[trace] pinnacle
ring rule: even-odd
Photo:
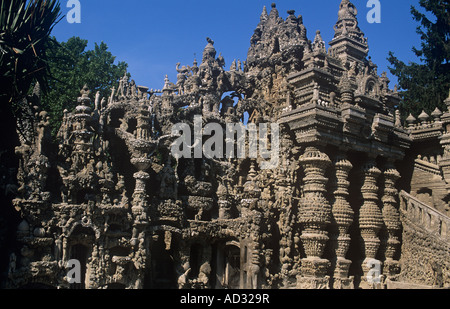
[[[268,14],[266,6],[264,6],[263,9],[263,11],[260,18],[261,22],[262,22],[268,19],[269,15]]]
[[[424,121],[428,120],[429,116],[424,110],[423,110],[421,114],[418,116],[420,117],[418,117],[421,122],[425,122]]]
[[[353,3],[348,0],[342,0],[339,7],[338,15],[338,19],[334,27],[335,33],[333,41],[329,44],[333,47],[335,44],[346,45],[353,49],[353,47],[357,45],[356,49],[358,49],[357,53],[362,53],[366,54],[368,49],[367,38],[364,37],[364,34],[361,30],[358,25],[358,21],[357,17],[358,11],[356,7]],[[354,45],[355,41],[358,44]],[[346,40],[339,40],[344,38]],[[352,42],[348,42],[351,40]]]
[[[279,13],[276,7],[276,4],[274,3],[272,3],[271,8],[272,8],[270,14],[269,13],[269,18],[277,18],[279,17]]]

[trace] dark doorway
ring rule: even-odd
[[[80,278],[81,276],[81,282],[79,283],[74,283],[70,285],[70,289],[85,289],[86,287],[85,283],[86,279],[87,266],[87,262],[89,254],[89,248],[86,246],[81,244],[77,244],[72,246],[71,251],[71,259],[75,259],[79,261],[80,262],[81,270]]]
[[[194,244],[191,246],[190,255],[190,265],[191,267],[190,278],[193,279],[197,278],[199,276],[200,268],[202,261],[203,249],[201,245],[199,244]]]
[[[176,275],[174,266],[173,255],[173,250],[166,250],[166,246],[164,241],[164,237],[160,236],[158,240],[153,244],[151,252],[151,280],[149,284],[146,288],[155,289],[177,289],[177,284]]]

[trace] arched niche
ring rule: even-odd
[[[214,279],[213,286],[217,289],[240,289],[241,265],[241,250],[239,242],[235,241],[228,241],[224,242],[222,241],[217,243],[213,247],[214,251],[213,258],[213,271],[212,278]]]
[[[92,256],[93,247],[97,240],[96,233],[91,227],[87,227],[80,224],[76,224],[72,229],[67,239],[67,243],[65,255],[67,260],[75,260],[79,261],[81,269],[80,268],[80,273],[81,283],[76,283],[70,284],[70,289],[86,289],[89,285],[89,274],[91,267],[89,264],[90,257]]]

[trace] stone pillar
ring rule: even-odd
[[[86,84],[80,92],[82,96],[77,99],[79,104],[76,108],[74,113],[70,117],[72,125],[74,139],[73,143],[74,147],[72,153],[72,168],[76,173],[86,168],[87,164],[93,159],[93,148],[92,139],[93,133],[90,128],[90,123],[92,120],[91,101],[89,97],[90,91]]]
[[[299,221],[302,226],[303,230],[300,238],[302,242],[306,256],[301,262],[301,273],[297,279],[297,288],[329,288],[329,277],[327,273],[331,263],[327,260],[322,258],[326,244],[329,239],[327,229],[328,226],[331,222],[331,207],[328,201],[325,197],[326,187],[328,180],[325,176],[326,168],[331,165],[331,161],[328,156],[317,148],[312,146],[306,148],[305,152],[299,159],[299,163],[303,168],[305,173],[304,184],[304,192],[303,196],[300,200],[299,211]]]
[[[254,216],[254,221],[257,221],[253,225],[252,231],[252,235],[250,236],[251,242],[251,256],[248,264],[247,265],[247,289],[261,289],[261,250],[260,237],[259,233],[261,229],[260,225],[261,223],[261,214],[257,213]]]
[[[261,261],[260,257],[261,253],[261,243],[262,239],[261,234],[261,227],[264,223],[263,216],[261,212],[261,191],[256,182],[254,182],[256,174],[254,170],[254,163],[252,163],[248,177],[248,181],[244,185],[244,197],[241,201],[241,214],[245,224],[241,230],[241,234],[243,237],[241,240],[241,246],[243,242],[245,245],[241,247],[241,258],[245,266],[241,268],[241,288],[252,289],[257,289],[261,287],[261,280],[260,275],[261,265]],[[246,273],[246,278],[244,275],[244,270]]]
[[[362,167],[363,178],[364,180],[361,190],[363,199],[363,203],[359,213],[359,226],[362,239],[362,243],[365,259],[362,263],[363,276],[361,282],[361,287],[368,287],[372,285],[367,283],[367,276],[372,267],[370,266],[376,264],[381,265],[380,261],[376,260],[376,256],[380,245],[380,241],[378,234],[383,226],[383,215],[377,203],[379,199],[378,196],[377,178],[381,175],[381,170],[377,168],[375,160],[371,157]]]
[[[232,204],[231,201],[231,197],[226,184],[219,183],[219,185],[217,191],[218,202],[219,210],[219,219],[231,219],[231,208]],[[226,179],[225,182],[227,181]]]
[[[131,210],[134,220],[133,224],[131,244],[134,250],[134,256],[132,260],[137,271],[134,288],[141,288],[143,284],[144,275],[148,265],[148,260],[150,249],[147,234],[147,226],[151,220],[148,215],[148,208],[149,206],[147,190],[147,183],[150,178],[150,174],[146,171],[150,168],[152,161],[151,157],[157,146],[157,141],[151,139],[149,130],[150,126],[149,124],[148,109],[145,104],[141,104],[140,109],[140,113],[137,119],[137,128],[134,136],[124,135],[129,150],[131,154],[131,164],[138,170],[133,176],[135,180],[135,186],[134,190]],[[134,91],[131,95],[135,95]]]
[[[132,237],[131,241],[134,251],[133,263],[137,271],[137,275],[135,283],[135,289],[142,288],[144,274],[147,266],[147,256],[149,252],[149,243],[148,243],[145,230],[148,223],[148,218],[147,213],[148,203],[147,201],[148,197],[146,189],[146,183],[151,176],[145,171],[150,165],[150,159],[142,158],[134,158],[130,160],[134,166],[140,170],[133,175],[136,181],[132,204],[131,210],[134,218]]]
[[[393,162],[388,162],[384,172],[385,182],[384,195],[382,199],[383,205],[382,213],[384,222],[386,227],[387,236],[385,252],[384,270],[384,274],[390,277],[397,275],[400,271],[399,266],[399,262],[395,260],[396,254],[400,246],[399,235],[401,228],[400,214],[398,210],[398,191],[395,186],[396,183],[400,176],[399,172],[395,168]]]
[[[146,209],[147,207],[147,200],[148,196],[146,190],[146,182],[150,177],[148,173],[143,171],[139,171],[133,175],[136,182],[135,189],[133,193],[133,197],[132,212],[135,217],[135,222],[145,222],[147,219]]]
[[[131,209],[135,219],[135,225],[137,224],[144,225],[148,223],[147,220],[148,197],[146,185],[150,176],[147,171],[150,167],[152,163],[151,157],[156,147],[156,141],[152,141],[149,132],[150,127],[148,113],[148,108],[146,108],[145,104],[141,104],[140,109],[140,113],[137,119],[137,126],[134,138],[129,139],[127,143],[131,154],[131,163],[138,171],[132,176],[136,179],[135,188],[133,194],[133,201]]]
[[[353,221],[354,217],[354,213],[348,201],[348,190],[350,183],[348,179],[349,173],[353,166],[352,165],[344,153],[339,153],[334,161],[336,177],[334,187],[334,202],[332,206],[333,222],[333,233],[331,236],[333,243],[333,247],[336,258],[334,273],[334,283],[333,287],[337,289],[348,288],[353,288],[353,278],[348,278],[349,268],[352,262],[345,258],[349,247],[351,238],[348,232],[349,228]]]

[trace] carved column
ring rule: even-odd
[[[244,184],[244,197],[241,201],[241,215],[245,223],[242,227],[241,234],[241,257],[246,256],[244,268],[246,273],[246,278],[244,278],[244,272],[241,271],[241,288],[254,289],[260,288],[261,284],[260,272],[261,262],[260,258],[261,250],[261,243],[262,239],[261,234],[261,227],[264,223],[261,211],[261,191],[256,182],[255,181],[256,173],[254,169],[254,162],[252,162],[248,177],[248,181]]]
[[[150,129],[148,107],[143,102],[140,107],[135,134],[117,131],[124,137],[131,155],[131,164],[138,170],[133,175],[135,182],[131,211],[134,219],[132,233],[131,245],[133,246],[134,254],[132,261],[137,271],[134,288],[141,288],[143,285],[143,280],[150,251],[146,228],[151,219],[148,215],[149,201],[149,197],[147,191],[147,185],[150,175],[147,171],[150,167],[152,163],[152,156],[158,144],[158,141],[152,140],[150,134]]]
[[[353,221],[354,217],[354,213],[348,201],[348,190],[350,183],[348,179],[349,173],[353,166],[347,158],[345,154],[338,154],[334,162],[336,177],[334,187],[334,196],[335,200],[332,206],[333,222],[334,227],[333,228],[334,233],[331,236],[334,244],[333,248],[336,256],[336,263],[334,273],[334,288],[352,288],[353,278],[348,278],[348,274],[349,268],[352,262],[346,259],[346,254],[349,248],[351,238],[348,232],[349,228]]]
[[[332,162],[326,154],[315,147],[307,147],[305,152],[299,159],[300,164],[304,169],[305,174],[304,183],[304,194],[300,201],[299,220],[303,228],[301,238],[306,256],[302,261],[301,274],[297,280],[297,284],[298,288],[328,288],[329,280],[327,273],[330,263],[327,259],[322,259],[326,243],[329,239],[327,229],[328,226],[331,222],[331,207],[328,201],[325,197],[326,187],[328,180],[325,176],[326,169]]]
[[[366,281],[366,277],[371,267],[370,268],[369,261],[373,265],[373,260],[380,264],[382,263],[378,261],[377,262],[376,257],[380,244],[380,240],[378,234],[383,225],[383,217],[380,209],[377,203],[378,201],[378,192],[377,179],[381,174],[381,170],[377,168],[375,160],[371,158],[363,165],[362,170],[364,181],[361,191],[362,195],[364,201],[359,213],[359,226],[361,234],[365,259],[362,263],[363,276],[362,281],[363,286]]]
[[[138,171],[133,176],[136,182],[133,194],[132,212],[135,219],[135,225],[145,225],[147,222],[148,195],[146,185],[150,176],[147,170],[150,168],[152,161],[151,157],[156,148],[157,142],[150,139],[150,129],[148,113],[148,108],[145,104],[141,104],[140,108],[140,112],[137,118],[137,128],[134,136],[126,136],[128,145],[131,155],[131,164],[133,164]]]
[[[148,196],[146,187],[146,183],[151,176],[144,170],[147,170],[151,164],[151,160],[146,158],[132,158],[131,161],[134,166],[139,170],[133,175],[136,181],[131,210],[134,218],[132,233],[131,245],[133,246],[134,252],[133,262],[137,271],[137,275],[135,283],[135,288],[141,288],[143,280],[144,273],[147,266],[147,257],[149,250],[149,243],[148,243],[145,230],[148,223],[148,218],[147,213],[148,209]]]
[[[70,116],[72,124],[72,133],[74,137],[73,143],[74,147],[72,153],[72,168],[76,173],[86,168],[87,165],[93,157],[92,137],[94,134],[90,128],[90,123],[92,120],[91,106],[90,108],[91,101],[89,97],[90,91],[86,84],[80,92],[82,96],[77,99],[79,104],[76,108],[74,114]]]
[[[382,212],[387,234],[385,253],[384,272],[387,276],[394,276],[400,273],[399,262],[394,259],[399,248],[400,247],[399,234],[401,230],[400,214],[398,210],[398,191],[395,186],[396,183],[400,176],[399,172],[395,168],[394,163],[389,161],[384,172],[385,182],[384,195],[382,199],[383,204],[383,208]]]
[[[147,218],[146,212],[147,204],[147,200],[148,196],[146,190],[146,183],[150,177],[148,173],[143,171],[137,171],[133,176],[136,182],[135,189],[132,196],[133,198],[132,211],[134,215],[137,222],[145,222]]]
[[[232,218],[231,213],[231,208],[232,204],[231,199],[231,195],[228,189],[229,187],[229,180],[227,179],[222,179],[223,183],[219,183],[218,187],[217,192],[219,211],[219,219],[230,219]]]

